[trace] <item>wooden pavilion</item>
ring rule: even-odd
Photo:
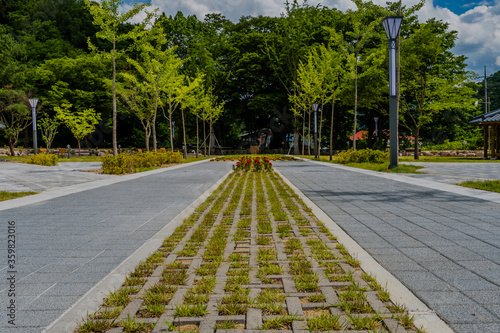
[[[474,117],[469,123],[469,124],[483,127],[484,143],[484,158],[487,159],[489,155],[492,158],[500,158],[500,109]],[[491,155],[488,154],[489,147],[491,147]]]

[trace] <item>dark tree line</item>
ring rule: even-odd
[[[410,8],[401,7],[398,1],[383,7],[359,0],[354,0],[357,10],[343,12],[320,5],[314,6],[296,1],[287,2],[281,17],[243,17],[237,22],[231,22],[220,14],[209,14],[202,21],[195,16],[156,14],[155,25],[162,28],[166,41],[162,51],[171,50],[182,63],[179,70],[186,80],[202,77],[203,85],[223,107],[223,113],[213,125],[213,134],[223,147],[240,147],[242,136],[266,129],[272,133],[271,148],[288,148],[293,136],[296,150],[310,137],[311,128],[309,101],[319,102],[319,94],[323,93],[321,120],[321,143],[328,148],[331,134],[333,150],[345,149],[353,144],[349,137],[358,131],[366,131],[367,138],[357,143],[357,147],[384,147],[388,126],[387,40],[380,21],[385,16],[401,11],[405,17],[401,32],[401,130],[406,136],[414,135],[422,142],[437,143],[446,140],[470,140],[478,136],[477,130],[466,125],[467,121],[481,110],[473,106],[477,88],[465,65],[465,57],[450,53],[458,35],[445,23],[434,19],[421,23],[414,12],[423,4]],[[111,44],[95,36],[100,29],[93,24],[93,18],[84,0],[1,0],[0,5],[0,52],[4,61],[0,65],[0,84],[7,95],[9,91],[24,92],[26,97],[40,97],[39,117],[54,117],[54,108],[69,103],[75,112],[91,108],[101,115],[102,119],[95,132],[82,143],[90,146],[111,147],[112,106],[111,81],[111,59],[100,54],[113,50]],[[188,145],[194,145],[204,123],[193,103],[184,102],[182,112],[172,112],[170,122],[164,117],[158,117],[155,126],[158,147],[170,147],[171,122],[175,149],[183,146],[181,131],[185,130]],[[145,147],[145,133],[140,121],[125,105],[119,103],[117,136],[120,146]],[[116,58],[117,73],[138,73],[129,60],[143,61],[144,52],[136,45],[142,45],[144,37],[137,36],[120,42],[117,48],[128,51],[126,56]],[[307,69],[328,57],[332,70],[327,75],[328,82],[338,82],[336,91],[321,87],[312,77],[306,79]],[[61,127],[53,145],[62,146],[74,141],[69,131]],[[119,24],[119,33],[132,32],[137,25]],[[492,109],[500,107],[498,95],[491,90]],[[378,117],[379,137],[374,136],[374,117]],[[491,76],[490,89],[500,80],[497,73]],[[19,144],[30,146],[25,140],[21,134]],[[88,40],[99,53],[90,50]]]

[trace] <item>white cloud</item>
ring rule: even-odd
[[[494,5],[487,6],[482,2],[477,1],[478,5],[461,15],[457,15],[448,9],[434,6],[432,0],[428,0],[418,14],[421,21],[425,21],[432,17],[450,23],[450,29],[458,31],[458,38],[454,52],[469,57],[468,64],[471,70],[481,72],[484,65],[488,66],[489,73],[500,70],[499,58],[500,44],[500,0],[495,0]],[[201,20],[209,13],[221,13],[227,18],[236,23],[243,16],[256,16],[260,15],[269,16],[278,16],[285,11],[284,0],[151,0],[152,8],[159,8],[159,12],[165,12],[167,16],[175,16],[179,10],[186,16],[195,15]],[[330,8],[334,8],[344,11],[348,9],[355,9],[354,3],[350,0],[309,0],[308,4],[313,6],[320,3]],[[408,7],[417,4],[420,0],[405,0],[404,5]],[[371,0],[376,4],[385,6],[387,0]]]

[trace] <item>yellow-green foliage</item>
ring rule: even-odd
[[[352,149],[342,152],[337,155],[337,162],[342,164],[357,163],[386,163],[389,159],[389,152],[384,152],[375,150],[369,149],[358,150],[354,151]]]
[[[26,163],[30,164],[34,164],[46,166],[53,166],[57,165],[58,161],[58,156],[57,156],[53,154],[38,154],[36,155],[31,156],[27,159]]]
[[[182,159],[182,154],[179,152],[146,152],[132,155],[125,153],[116,155],[118,156],[108,155],[102,157],[102,165],[103,173],[108,174],[121,174],[138,172],[141,169],[159,167],[166,164],[175,163],[181,163]]]

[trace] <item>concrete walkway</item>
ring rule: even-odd
[[[289,162],[275,164],[276,168],[337,223],[345,231],[383,266],[448,323],[453,330],[465,333],[478,332],[487,333],[500,332],[500,194],[488,194],[484,196],[482,191],[464,190],[458,187],[400,175],[383,174],[319,162]]]
[[[83,171],[101,168],[101,162],[61,162],[56,166],[47,166],[33,165],[21,163],[0,162],[0,191],[16,192],[29,191],[40,192],[52,189],[104,179],[115,177],[117,176],[98,174]]]
[[[420,174],[408,174],[407,176],[418,179],[424,179],[451,184],[455,184],[470,180],[495,180],[500,179],[500,163],[489,162],[477,163],[444,163],[406,162],[403,164],[407,164],[419,166],[423,166],[424,168],[418,171],[425,173],[424,175]]]
[[[0,332],[41,332],[126,259],[139,250],[159,231],[226,174],[231,168],[231,163],[207,163],[188,164],[132,175],[117,177],[106,176],[102,179],[45,192],[37,195],[0,203],[0,242],[3,246],[0,268],[0,300]],[[10,269],[7,265],[6,251],[8,221],[15,221],[16,250],[15,277],[15,297],[8,297]],[[16,328],[7,324],[7,307],[11,299],[16,299]],[[46,181],[49,173],[42,172],[37,182]],[[28,174],[19,172],[19,178],[26,180]],[[20,166],[16,164],[1,164],[2,171],[5,165]],[[34,168],[35,172],[44,168]]]

